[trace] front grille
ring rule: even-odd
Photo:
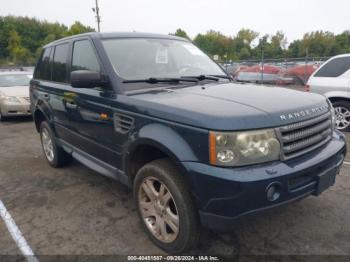
[[[332,126],[331,113],[327,111],[327,113],[312,119],[292,124],[287,126],[280,127],[276,130],[278,131],[282,146],[282,159],[287,160],[299,156],[316,149],[320,147],[325,144],[331,140],[332,132]]]

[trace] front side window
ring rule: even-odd
[[[103,40],[104,47],[111,62],[119,76],[126,80],[143,79],[152,77],[157,78],[194,76],[203,75],[224,75],[223,70],[198,48],[191,43],[179,40],[150,38],[128,38],[124,39],[109,39]]]
[[[341,58],[336,58],[332,60],[327,63],[322,67],[320,69],[314,76],[317,77],[337,77],[342,75],[349,70],[350,70],[350,57],[339,57]]]
[[[100,72],[100,66],[92,45],[91,44],[88,40],[81,40],[83,41],[78,41],[74,43],[73,51],[72,64],[71,70],[73,71],[80,70],[88,70],[93,71]]]
[[[30,81],[31,77],[30,75],[20,74],[9,74],[7,75],[0,75],[0,88],[3,87],[24,86],[28,86]]]
[[[50,61],[51,47],[49,47],[44,50],[40,59],[37,66],[35,73],[35,78],[45,80],[51,80],[51,68]]]
[[[66,83],[67,81],[67,62],[68,48],[68,44],[64,44],[60,45],[56,45],[54,55],[53,62],[52,81]]]

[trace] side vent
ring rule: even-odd
[[[131,117],[123,114],[117,113],[115,113],[114,116],[114,127],[116,132],[123,134],[125,134],[129,132],[133,126],[134,122],[134,119]]]

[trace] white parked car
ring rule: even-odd
[[[15,116],[22,116],[31,115],[30,109],[29,88],[29,82],[32,77],[31,72],[17,71],[7,71],[3,72],[0,72],[0,121],[1,121],[8,117]]]
[[[327,61],[318,69],[313,73],[309,79],[306,87],[308,91],[321,94],[326,96],[332,103],[336,113],[336,126],[339,130],[344,131],[350,131],[350,54],[345,54],[343,55],[339,55],[332,58]]]

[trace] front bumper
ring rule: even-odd
[[[30,103],[29,103],[25,101],[21,101],[21,103],[19,103],[7,102],[3,101],[0,106],[1,114],[6,117],[15,116],[24,116],[31,115],[30,107]]]
[[[318,195],[325,189],[334,184],[335,175],[337,175],[346,155],[346,141],[344,137],[339,131],[334,132],[332,140],[325,146],[303,156],[284,162],[278,162],[241,168],[222,168],[194,162],[182,162],[184,168],[186,169],[193,194],[195,196],[202,225],[208,228],[222,231],[232,229],[240,217],[292,202],[310,195]],[[279,198],[273,201],[267,197],[267,190],[273,184],[279,193]]]

